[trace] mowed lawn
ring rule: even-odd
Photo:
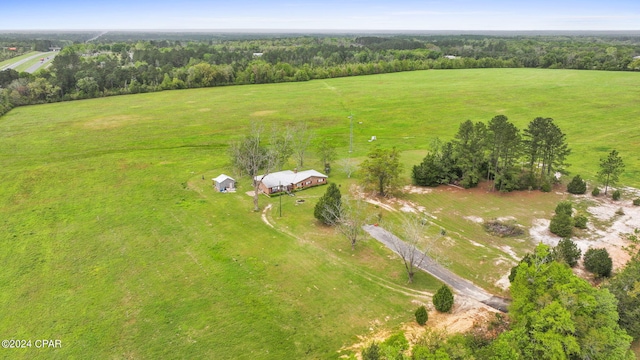
[[[390,327],[412,320],[413,300],[428,301],[419,291],[433,291],[440,284],[422,273],[413,285],[406,284],[402,264],[374,241],[361,242],[353,253],[347,241],[313,221],[313,202],[325,192],[323,187],[298,193],[306,202],[296,205],[292,197],[283,198],[283,218],[278,217],[279,199],[260,198],[262,208],[270,202],[273,207],[266,215],[275,228],[268,226],[252,208],[249,179],[242,179],[239,193],[219,194],[212,191],[210,179],[223,172],[232,175],[227,154],[228,143],[242,136],[254,122],[262,123],[266,129],[306,121],[318,136],[336,141],[340,158],[349,156],[349,113],[354,114],[354,157],[363,158],[372,146],[396,146],[418,162],[434,136],[449,140],[462,120],[487,121],[497,114],[505,114],[521,128],[537,116],[552,117],[565,132],[573,151],[570,170],[592,180],[597,170],[598,159],[616,147],[628,166],[621,180],[625,185],[640,186],[638,155],[640,74],[630,73],[519,69],[492,69],[413,72],[284,84],[227,87],[123,96],[19,108],[0,118],[0,258],[4,267],[0,279],[0,303],[6,311],[0,322],[2,339],[60,339],[62,349],[10,349],[12,356],[27,358],[57,356],[63,358],[338,358],[338,348],[354,342],[378,322]],[[498,205],[515,203],[506,199],[486,208],[486,216],[502,216]],[[335,162],[333,181],[346,185],[358,179],[346,179]],[[434,208],[446,213],[446,195],[432,199]],[[443,216],[441,226],[460,234],[455,221]],[[469,264],[457,265],[452,258],[452,268],[464,274]],[[321,170],[312,153],[306,164]],[[464,204],[455,203],[454,210],[464,216]],[[536,206],[541,212],[549,205]]]

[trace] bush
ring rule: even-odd
[[[540,188],[542,192],[551,192],[552,188],[551,184],[547,181],[545,181],[541,186],[541,188]]]
[[[571,216],[572,214],[572,203],[569,201],[562,201],[556,206],[555,211],[556,215],[564,214]]]
[[[553,255],[557,261],[566,262],[570,267],[574,267],[577,263],[581,256],[582,252],[577,246],[575,242],[568,238],[563,238],[558,244],[552,251]]]
[[[573,219],[569,215],[562,213],[563,214],[558,214],[552,217],[550,224],[550,231],[555,234],[564,238],[571,237],[574,225]]]
[[[418,324],[422,326],[425,325],[428,320],[428,313],[425,307],[426,306],[420,306],[415,312],[415,317]]]
[[[402,330],[386,339],[380,346],[381,349],[387,348],[391,348],[395,351],[392,352],[400,353],[403,352],[409,348],[409,344]]]
[[[621,197],[621,192],[619,190],[615,190],[612,195],[612,199],[615,200],[619,200]]]
[[[442,312],[449,312],[453,306],[454,298],[453,294],[447,285],[443,285],[436,293],[433,297],[432,301],[437,311]]]
[[[588,228],[587,227],[588,218],[583,214],[579,214],[581,215],[577,215],[574,219],[574,226],[577,228],[584,229]]]
[[[600,189],[597,187],[595,187],[592,191],[592,193],[591,191],[592,196],[597,197],[600,193]]]
[[[636,206],[640,206],[640,198],[637,198],[633,200],[633,205]]]
[[[362,359],[365,360],[379,360],[380,358],[380,349],[377,343],[373,341],[373,343],[362,351]]]
[[[605,248],[591,248],[587,250],[584,256],[584,264],[586,269],[594,274],[599,277],[608,277],[611,275],[612,267],[612,260]]]
[[[580,175],[576,175],[572,180],[567,186],[567,191],[572,194],[584,194],[586,191],[587,185],[586,187],[586,182],[582,179],[581,179]]]

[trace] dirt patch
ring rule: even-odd
[[[411,347],[428,331],[435,331],[447,334],[463,333],[472,329],[475,323],[484,319],[492,318],[497,311],[487,306],[467,297],[456,295],[453,308],[450,313],[440,313],[436,311],[431,303],[423,303],[416,300],[412,301],[412,308],[416,308],[421,305],[425,306],[429,313],[429,318],[425,326],[420,326],[414,321],[408,322],[403,324],[400,329],[405,335]],[[377,319],[370,322],[369,334],[358,336],[358,342],[350,346],[341,348],[339,352],[349,351],[356,352],[356,358],[361,359],[360,352],[374,341],[378,343],[382,342],[391,335],[398,331],[392,331],[384,327],[382,321]]]
[[[628,239],[626,235],[634,233],[635,229],[640,229],[640,207],[633,206],[630,201],[614,201],[605,197],[596,198],[582,197],[596,203],[587,208],[587,212],[595,219],[603,223],[595,227],[592,222],[587,223],[588,229],[581,233],[579,238],[575,236],[571,238],[584,253],[590,248],[606,248],[613,261],[614,270],[624,266],[631,256],[627,248],[634,243]],[[530,235],[535,242],[541,242],[551,246],[556,246],[561,238],[553,234],[549,230],[550,219],[535,219],[529,231]],[[615,214],[621,208],[625,215]]]
[[[140,116],[130,115],[115,115],[111,116],[98,118],[82,123],[81,126],[88,129],[93,129],[98,130],[115,128],[119,127],[133,124],[138,122],[144,119],[144,118]]]
[[[261,111],[257,111],[250,114],[250,116],[259,117],[261,117],[271,115],[276,113],[276,111],[274,110],[265,110]]]
[[[412,194],[425,194],[430,193],[434,190],[433,189],[428,187],[421,187],[412,185],[408,185],[403,187],[402,191],[403,193]]]
[[[270,223],[267,217],[267,211],[271,209],[272,205],[273,204],[268,204],[265,208],[262,213],[262,221],[266,224],[272,228],[274,228],[274,225]]]
[[[484,219],[478,216],[465,216],[464,218],[478,224],[480,224],[484,223]]]
[[[397,212],[397,210],[391,206],[387,204],[381,202],[377,200],[369,198],[368,198],[364,200],[367,201],[365,202],[372,204],[389,211],[392,212]]]

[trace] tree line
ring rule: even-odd
[[[436,186],[442,184],[458,184],[466,188],[476,187],[481,179],[492,180],[492,189],[506,192],[521,189],[541,189],[550,192],[550,186],[556,179],[556,172],[565,173],[567,165],[564,160],[571,153],[566,140],[566,136],[551,118],[536,117],[522,132],[503,115],[497,115],[487,123],[467,121],[461,123],[453,140],[444,143],[436,138],[432,145],[432,150],[421,163],[413,167],[412,176],[414,184],[424,186]]]
[[[139,39],[144,35],[132,36],[119,33],[109,33],[89,43],[81,42],[88,34],[70,34],[74,41],[62,40],[60,33],[50,40],[40,37],[29,40],[22,37],[0,39],[0,44],[19,44],[20,52],[0,50],[0,56],[9,57],[31,50],[42,50],[49,45],[64,46],[63,51],[55,58],[51,67],[34,74],[20,73],[10,70],[0,71],[0,115],[16,106],[124,94],[165,90],[243,84],[271,83],[431,69],[523,67],[638,71],[640,66],[640,36],[550,36],[416,35],[380,36],[315,35],[311,36],[255,35],[238,36],[193,34],[166,36],[162,40],[157,33],[152,41]]]

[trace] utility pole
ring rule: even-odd
[[[352,153],[353,149],[353,114],[351,113],[348,117],[350,120],[350,142],[349,153]]]
[[[281,182],[279,184],[280,194],[281,192],[280,197],[279,202],[280,200],[279,213],[279,217],[282,217],[282,195],[283,197],[282,191],[283,191],[282,187]]]

